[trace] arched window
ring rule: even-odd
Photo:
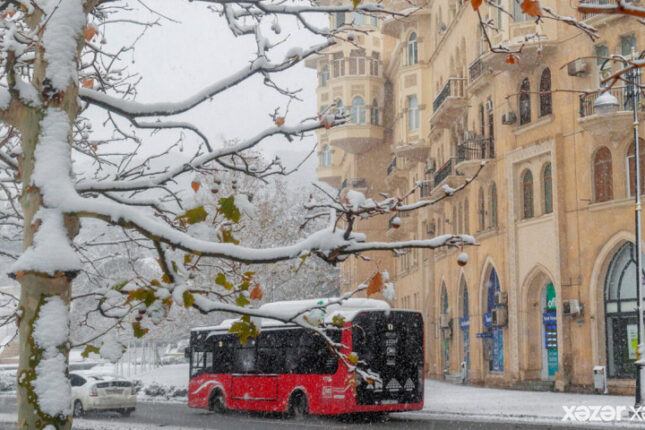
[[[628,150],[626,158],[629,172],[628,173],[628,195],[633,196],[636,188],[635,157],[635,147],[634,143],[631,143]],[[643,139],[639,139],[640,174],[640,180],[641,194],[643,194],[645,187],[645,142]]]
[[[466,198],[464,202],[464,229],[463,233],[468,234],[470,234],[469,223],[469,200]]]
[[[549,68],[545,68],[542,73],[540,81],[540,117],[552,114],[552,105],[551,82],[551,74]]]
[[[321,87],[326,87],[327,83],[330,78],[330,72],[329,67],[328,65],[324,65],[321,71],[320,80],[321,78],[321,84],[320,82]]]
[[[416,95],[408,96],[408,130],[412,131],[418,129],[420,124],[419,113],[418,99],[417,99]]]
[[[609,266],[605,282],[604,296],[605,302],[605,320],[608,376],[618,378],[634,378],[636,371],[634,363],[636,356],[636,346],[638,318],[635,310],[637,305],[636,274],[635,248],[633,244],[628,242],[619,249],[613,258]]]
[[[479,231],[483,231],[485,228],[485,201],[483,188],[479,188],[478,201],[478,213],[479,227]]]
[[[610,150],[606,147],[601,147],[596,153],[594,157],[593,167],[594,171],[594,200],[597,202],[603,202],[613,199],[613,183],[612,158]]]
[[[526,170],[522,176],[522,186],[523,208],[523,218],[532,218],[534,215],[534,209],[533,186],[533,179],[532,174],[530,170]]]
[[[497,199],[496,184],[492,183],[490,187],[489,194],[489,204],[490,226],[493,228],[497,227],[498,222],[497,217]]]
[[[351,116],[351,124],[365,124],[366,120],[366,113],[363,99],[357,96],[353,99],[352,104],[350,118]]]
[[[379,125],[379,110],[378,103],[376,99],[374,99],[370,110],[370,116],[371,124],[374,125]]]
[[[329,145],[324,145],[321,154],[321,165],[324,167],[331,166],[332,164],[332,154]]]
[[[529,79],[525,78],[522,82],[520,86],[519,97],[519,106],[520,126],[531,122],[531,109],[530,90],[530,86]]]
[[[544,205],[544,213],[551,213],[553,210],[552,172],[551,163],[547,163],[543,170],[543,179]]]
[[[411,33],[408,39],[408,43],[407,62],[408,65],[414,65],[418,63],[418,52],[417,37],[416,33]]]

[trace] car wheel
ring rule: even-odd
[[[79,399],[74,402],[73,409],[73,416],[76,417],[82,417],[85,413],[82,403]]]
[[[127,408],[119,410],[119,412],[122,416],[126,417],[130,416],[135,409],[133,408]]]
[[[295,392],[291,397],[288,408],[288,412],[289,416],[293,418],[298,419],[302,418],[308,414],[308,404],[306,396],[301,392]]]
[[[221,414],[225,412],[226,410],[226,406],[224,397],[223,393],[219,390],[217,390],[213,396],[212,396],[210,404],[210,408],[213,412]]]

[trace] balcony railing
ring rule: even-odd
[[[464,83],[465,79],[461,78],[449,78],[444,86],[433,102],[433,111],[437,112],[446,100],[450,97],[464,97]]]
[[[592,94],[585,94],[580,96],[580,109],[579,113],[581,118],[595,114],[594,107],[594,103],[600,94],[596,93]],[[610,94],[614,96],[618,101],[619,106],[618,110],[621,111],[631,110],[631,99],[627,95],[627,87],[616,87],[610,89]]]
[[[367,182],[365,178],[352,178],[348,179],[346,178],[341,185],[341,189],[351,188],[354,189],[367,188]]]
[[[420,196],[421,198],[425,198],[430,197],[433,186],[433,181],[431,180],[425,180],[421,182],[420,189]]]
[[[579,4],[593,5],[604,6],[616,4],[616,0],[579,0]],[[605,15],[609,16],[608,14],[594,13],[583,13],[582,15],[582,19],[585,20],[595,16],[601,15]]]
[[[480,57],[479,57],[469,65],[469,83],[473,82],[482,75],[485,69],[484,64]]]
[[[495,158],[494,139],[471,134],[462,143],[457,146],[457,156],[458,162],[466,161],[490,159]]]
[[[445,179],[453,172],[456,162],[456,158],[451,158],[435,173],[433,178],[435,187]]]

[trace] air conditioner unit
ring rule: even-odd
[[[500,307],[496,308],[492,308],[492,325],[497,327],[501,327],[506,326],[508,318],[507,311],[508,310],[504,307]]]
[[[507,125],[511,125],[515,123],[517,119],[516,114],[512,111],[508,111],[502,115],[502,124]]]
[[[570,62],[567,67],[569,77],[570,76],[574,76],[578,77],[583,76],[587,73],[588,69],[588,62],[583,59],[577,59],[577,60]]]
[[[449,314],[440,314],[440,327],[443,328],[449,328],[450,324],[450,318]]]
[[[583,311],[583,305],[579,303],[578,299],[574,299],[570,300],[563,300],[563,315],[576,316],[581,315]]]
[[[494,303],[495,301],[495,306],[503,306],[507,305],[508,300],[508,296],[506,292],[498,291],[499,292],[495,292]]]

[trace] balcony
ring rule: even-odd
[[[393,151],[397,157],[403,157],[409,160],[419,162],[425,162],[429,154],[429,146],[425,140],[422,140],[414,143],[397,145]]]
[[[473,133],[469,132],[463,142],[457,146],[457,152],[456,169],[460,172],[467,176],[474,175],[480,166],[482,161],[495,158],[494,139],[480,136]]]
[[[600,26],[605,25],[620,18],[624,15],[617,14],[597,13],[582,13],[581,19],[587,24],[594,26]],[[579,5],[583,4],[593,6],[605,7],[616,4],[616,0],[579,0]]]
[[[502,53],[486,52],[479,57],[484,69],[493,72],[525,72],[535,68],[537,65],[544,64],[544,58],[552,53],[556,50],[557,46],[556,42],[546,40],[534,41],[525,41],[521,39],[517,42],[508,41],[503,44],[511,51],[521,49],[520,58],[512,63],[507,62],[508,55]],[[515,23],[516,28],[516,33],[522,33],[524,28]],[[533,33],[535,30],[535,24],[531,21],[529,21]]]
[[[580,96],[580,117],[577,121],[583,129],[591,134],[600,141],[621,142],[625,140],[633,131],[632,127],[633,119],[631,100],[627,95],[627,88],[623,87],[611,88],[610,92],[618,101],[619,106],[617,111],[613,113],[602,115],[595,112],[594,103],[600,94],[589,94]],[[642,105],[639,112],[639,120],[645,119]]]
[[[362,192],[367,189],[367,180],[364,178],[352,178],[348,179],[346,178],[341,185],[341,190],[351,189]]]
[[[334,188],[340,188],[342,178],[339,172],[339,167],[331,165],[333,166],[321,166],[317,167],[316,171],[317,179],[328,184]]]
[[[350,123],[345,125],[333,127],[326,131],[327,137],[331,145],[339,148],[348,153],[358,154],[366,152],[377,145],[382,144],[384,140],[384,131],[383,127],[369,124],[365,124],[355,125]]]
[[[394,157],[392,161],[387,168],[385,182],[388,187],[396,189],[397,188],[403,188],[407,186],[408,182],[408,173],[404,162],[400,158]]]
[[[455,121],[463,112],[467,105],[467,100],[465,96],[464,90],[466,79],[462,78],[449,78],[444,86],[433,102],[433,113],[430,119],[430,125],[439,128],[448,128],[453,125]]]
[[[471,93],[475,93],[484,87],[487,82],[486,76],[490,73],[489,69],[485,66],[482,60],[481,56],[480,56],[472,62],[469,66],[469,71],[468,80],[467,91]]]

